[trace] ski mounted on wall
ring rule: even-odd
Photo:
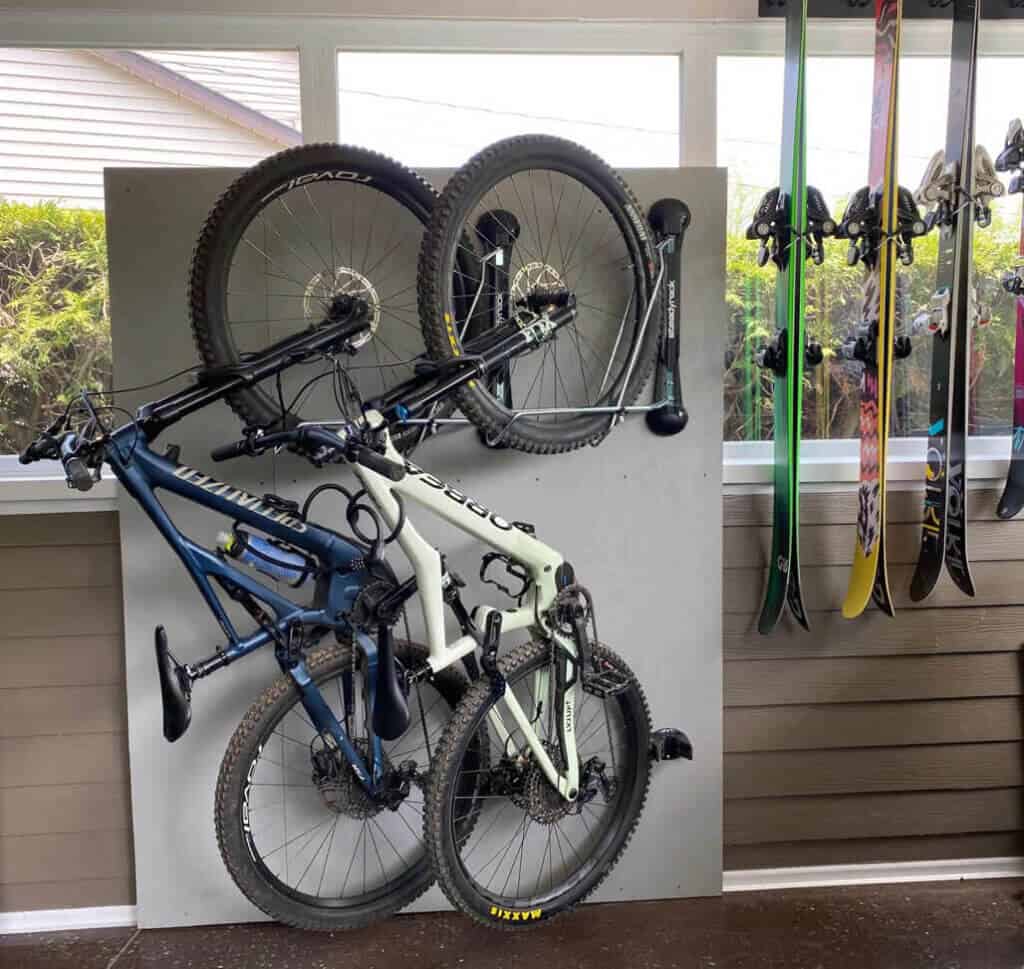
[[[766,592],[758,623],[759,632],[766,634],[773,630],[787,604],[794,618],[805,628],[809,627],[801,592],[799,561],[799,455],[801,431],[803,366],[821,363],[821,346],[807,341],[804,329],[804,265],[807,258],[823,261],[823,238],[835,229],[820,193],[807,186],[805,100],[807,0],[778,0],[786,15],[782,148],[779,186],[763,196],[746,236],[759,241],[758,264],[764,266],[770,258],[777,268],[775,318],[777,336],[758,354],[758,362],[773,373],[774,465],[773,533]]]
[[[919,559],[911,582],[910,599],[920,602],[931,593],[945,566],[956,585],[969,597],[975,594],[969,568],[966,541],[966,454],[970,332],[972,325],[972,241],[975,218],[986,223],[985,206],[977,199],[975,182],[974,115],[979,6],[977,0],[954,0],[950,81],[945,150],[931,159],[916,201],[928,208],[927,225],[940,231],[935,289],[929,308],[933,338],[924,511]]]
[[[1003,274],[1002,284],[1007,291],[1016,297],[1016,317],[1011,457],[1005,487],[997,507],[997,516],[1003,519],[1013,518],[1024,505],[1024,209],[1022,209],[1017,266]],[[1012,173],[1008,188],[1010,194],[1024,193],[1024,128],[1019,118],[1010,123],[1003,148],[995,163],[996,171]]]
[[[848,589],[841,611],[846,619],[860,615],[872,599],[887,615],[894,615],[886,564],[886,460],[890,427],[894,360],[906,357],[910,351],[909,338],[896,336],[896,292],[897,264],[910,265],[913,260],[913,238],[927,231],[910,192],[897,186],[897,120],[898,74],[902,20],[902,0],[875,0],[875,52],[868,185],[852,194],[835,235],[849,240],[848,264],[863,263],[865,272],[862,321],[854,335],[840,349],[840,356],[862,362],[860,413],[860,476],[856,540]]]

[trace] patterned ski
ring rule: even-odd
[[[939,226],[940,234],[936,287],[930,307],[933,336],[931,387],[922,542],[910,592],[913,601],[921,601],[934,589],[944,563],[955,583],[968,595],[974,594],[966,550],[966,452],[973,222],[974,113],[977,42],[980,10],[977,0],[954,0],[952,51],[945,154],[934,157],[917,196],[920,203],[935,209],[928,214],[928,227]]]
[[[898,238],[898,185],[896,180],[898,67],[902,24],[902,0],[876,0],[876,20],[872,128],[869,162],[869,185],[852,196],[836,235],[850,239],[849,262],[863,261],[866,269],[862,327],[849,355],[862,361],[860,424],[861,443],[857,530],[853,564],[842,612],[847,619],[860,615],[872,599],[888,614],[893,614],[885,564],[885,468],[891,405]]]
[[[1011,457],[1005,487],[997,507],[997,516],[1003,519],[1013,518],[1024,505],[1024,208],[1022,211],[1017,266],[1004,274],[1002,282],[1005,289],[1016,297],[1016,319]],[[1024,127],[1018,118],[1010,124],[1003,149],[995,163],[995,169],[1001,172],[1013,172],[1009,185],[1009,193],[1015,194],[1024,192]]]

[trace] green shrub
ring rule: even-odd
[[[0,200],[0,453],[13,453],[32,439],[38,427],[52,419],[81,388],[101,389],[109,385],[111,354],[104,217],[103,212],[62,208],[54,201],[31,204]]]

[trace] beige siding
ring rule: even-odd
[[[852,559],[856,496],[847,492],[803,497],[801,539],[802,581],[812,629],[809,634],[787,620],[772,636],[760,637],[754,629],[770,540],[770,497],[760,494],[724,498],[725,866],[730,869],[1024,854],[1024,662],[1024,522],[996,522],[994,491],[972,492],[968,544],[979,596],[967,600],[945,579],[925,603],[912,605],[905,594],[919,545],[920,492],[893,493],[889,502],[889,562],[898,615],[893,621],[873,609],[856,621],[843,621],[839,612]]]
[[[0,196],[23,201],[57,199],[68,205],[98,208],[103,204],[103,168],[122,166],[248,166],[281,148],[273,143],[98,59],[86,51],[0,48]]]
[[[114,514],[55,515],[0,517],[0,655],[4,661],[0,686],[0,911],[133,903],[134,899],[119,566],[116,521]]]
[[[214,91],[297,130],[301,130],[299,67],[297,51],[250,51],[154,50],[138,53]]]

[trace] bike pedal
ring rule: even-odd
[[[630,687],[633,681],[631,676],[609,665],[598,669],[592,666],[585,668],[582,674],[582,684],[584,691],[603,699],[620,694]]]
[[[683,758],[693,760],[692,744],[686,734],[678,728],[660,728],[652,732],[649,750],[651,760],[657,762],[674,760]]]

